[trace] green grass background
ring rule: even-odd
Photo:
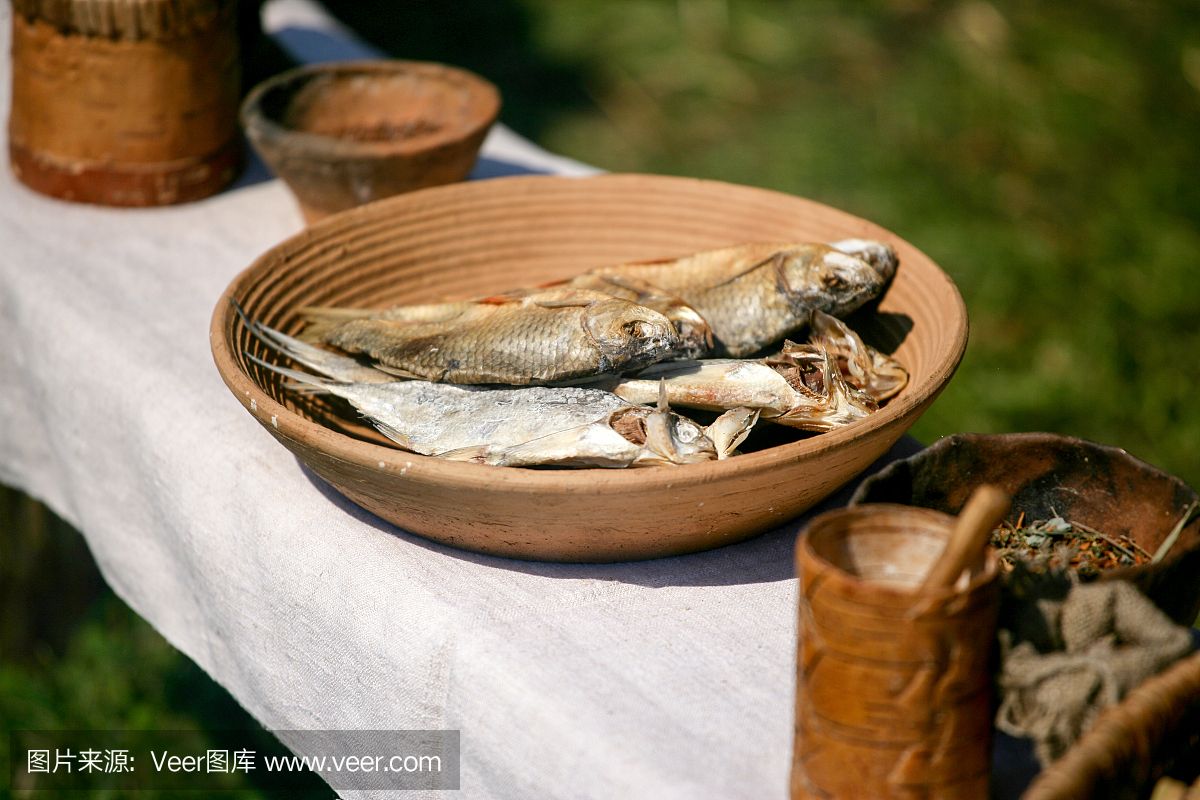
[[[957,431],[1056,431],[1117,445],[1200,485],[1200,225],[1200,15],[1193,4],[1093,2],[1088,4],[863,2],[539,3],[536,39],[560,58],[588,64],[586,90],[593,103],[554,120],[538,137],[545,146],[612,170],[693,175],[769,187],[816,199],[880,223],[926,251],[955,279],[966,301],[972,326],[969,348],[957,376],[913,432],[924,441]]]
[[[1115,444],[1200,486],[1200,276],[1200,16],[1190,2],[987,2],[723,0],[544,0],[393,4],[342,0],[328,5],[375,44],[396,56],[446,61],[477,70],[501,86],[506,123],[548,148],[609,170],[667,173],[747,183],[813,198],[875,221],[924,249],[956,280],[969,310],[972,337],[959,373],[912,433],[925,442],[956,431],[1055,431]],[[79,540],[9,493],[1,505],[9,558],[0,560],[4,606],[0,643],[0,722],[11,728],[93,727],[214,728],[249,725],[233,701],[102,587]],[[72,581],[64,581],[61,563],[82,565]]]

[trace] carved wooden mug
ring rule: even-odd
[[[828,512],[811,521],[797,543],[796,562],[800,588],[795,736],[791,789],[792,798],[974,798],[987,797],[991,739],[991,660],[999,595],[995,558],[989,558],[981,573],[951,589],[921,590],[930,567],[943,554],[955,518],[926,509],[878,503]]]
[[[33,190],[63,199],[117,206],[153,206],[195,200],[217,192],[234,178],[241,165],[241,140],[237,124],[240,71],[236,25],[236,0],[13,0],[12,103],[9,121],[9,157],[15,175]]]

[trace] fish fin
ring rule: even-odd
[[[642,279],[631,276],[616,274],[599,274],[594,277],[611,285],[637,294],[642,297],[651,296],[674,297],[674,295],[663,290]]]
[[[287,345],[293,342],[304,344],[260,322],[251,319],[236,299],[230,297],[230,302],[239,318],[248,331],[263,344],[275,351],[279,351],[291,356],[287,351]]]
[[[306,396],[313,396],[327,393],[328,390],[297,382],[291,381],[285,381],[282,385],[284,389],[299,395]]]
[[[543,308],[551,309],[562,308],[587,307],[591,305],[595,302],[595,298],[586,298],[564,297],[559,299],[546,299],[540,298],[530,300],[533,304]]]
[[[681,260],[679,256],[673,257],[664,257],[627,262],[623,265],[634,266],[659,266]]]
[[[418,452],[412,445],[411,439],[403,434],[397,429],[381,421],[367,415],[363,415],[365,419],[369,422],[381,433],[391,441],[403,449],[412,452]]]
[[[670,406],[668,400],[668,395],[665,378],[660,377],[659,386],[659,393],[658,397],[657,410],[664,413],[670,410]]]
[[[747,266],[731,273],[718,282],[712,284],[705,288],[712,288],[727,285],[748,274],[772,264],[776,274],[777,280],[782,278],[785,259],[783,251],[776,251],[769,256],[759,261],[751,263]]]
[[[463,461],[475,463],[491,463],[490,459],[495,454],[492,445],[474,445],[455,449],[434,454],[438,458],[455,461]]]
[[[386,373],[387,375],[410,380],[429,380],[424,376],[402,368],[380,363],[373,363],[372,366],[377,370]]]
[[[266,361],[248,352],[244,352],[245,356],[254,363],[270,371],[288,378],[306,387],[316,393],[332,391],[331,387],[341,382],[316,376],[297,370],[280,366]]]
[[[704,430],[716,450],[718,460],[723,460],[732,456],[749,435],[760,418],[761,410],[743,407],[738,407],[725,412]]]
[[[351,357],[332,352],[283,333],[262,323],[251,320],[237,302],[231,300],[237,313],[251,334],[271,350],[279,353],[326,377],[343,382],[390,382],[393,378]]]
[[[343,324],[353,320],[369,318],[379,312],[374,310],[366,309],[353,309],[330,307],[307,306],[299,309],[299,313],[307,324],[299,338],[305,342],[322,342],[328,334]]]

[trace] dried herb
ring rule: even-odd
[[[1010,573],[1020,567],[1022,572],[1047,573],[1072,572],[1085,577],[1092,577],[1104,570],[1150,563],[1152,556],[1127,536],[1106,534],[1086,525],[1056,516],[1049,519],[1027,522],[1022,514],[1016,524],[1006,522],[992,533],[991,544],[997,549],[1002,571]]]

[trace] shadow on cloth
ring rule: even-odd
[[[654,588],[673,586],[721,586],[781,581],[794,578],[793,549],[798,531],[813,514],[845,505],[860,481],[893,461],[910,456],[922,448],[911,436],[905,436],[860,475],[807,513],[788,523],[751,539],[700,553],[641,561],[604,564],[557,563],[511,559],[476,553],[440,544],[395,526],[349,500],[299,461],[303,474],[328,500],[354,518],[384,532],[441,555],[495,568],[554,578],[585,578],[620,582]]]

